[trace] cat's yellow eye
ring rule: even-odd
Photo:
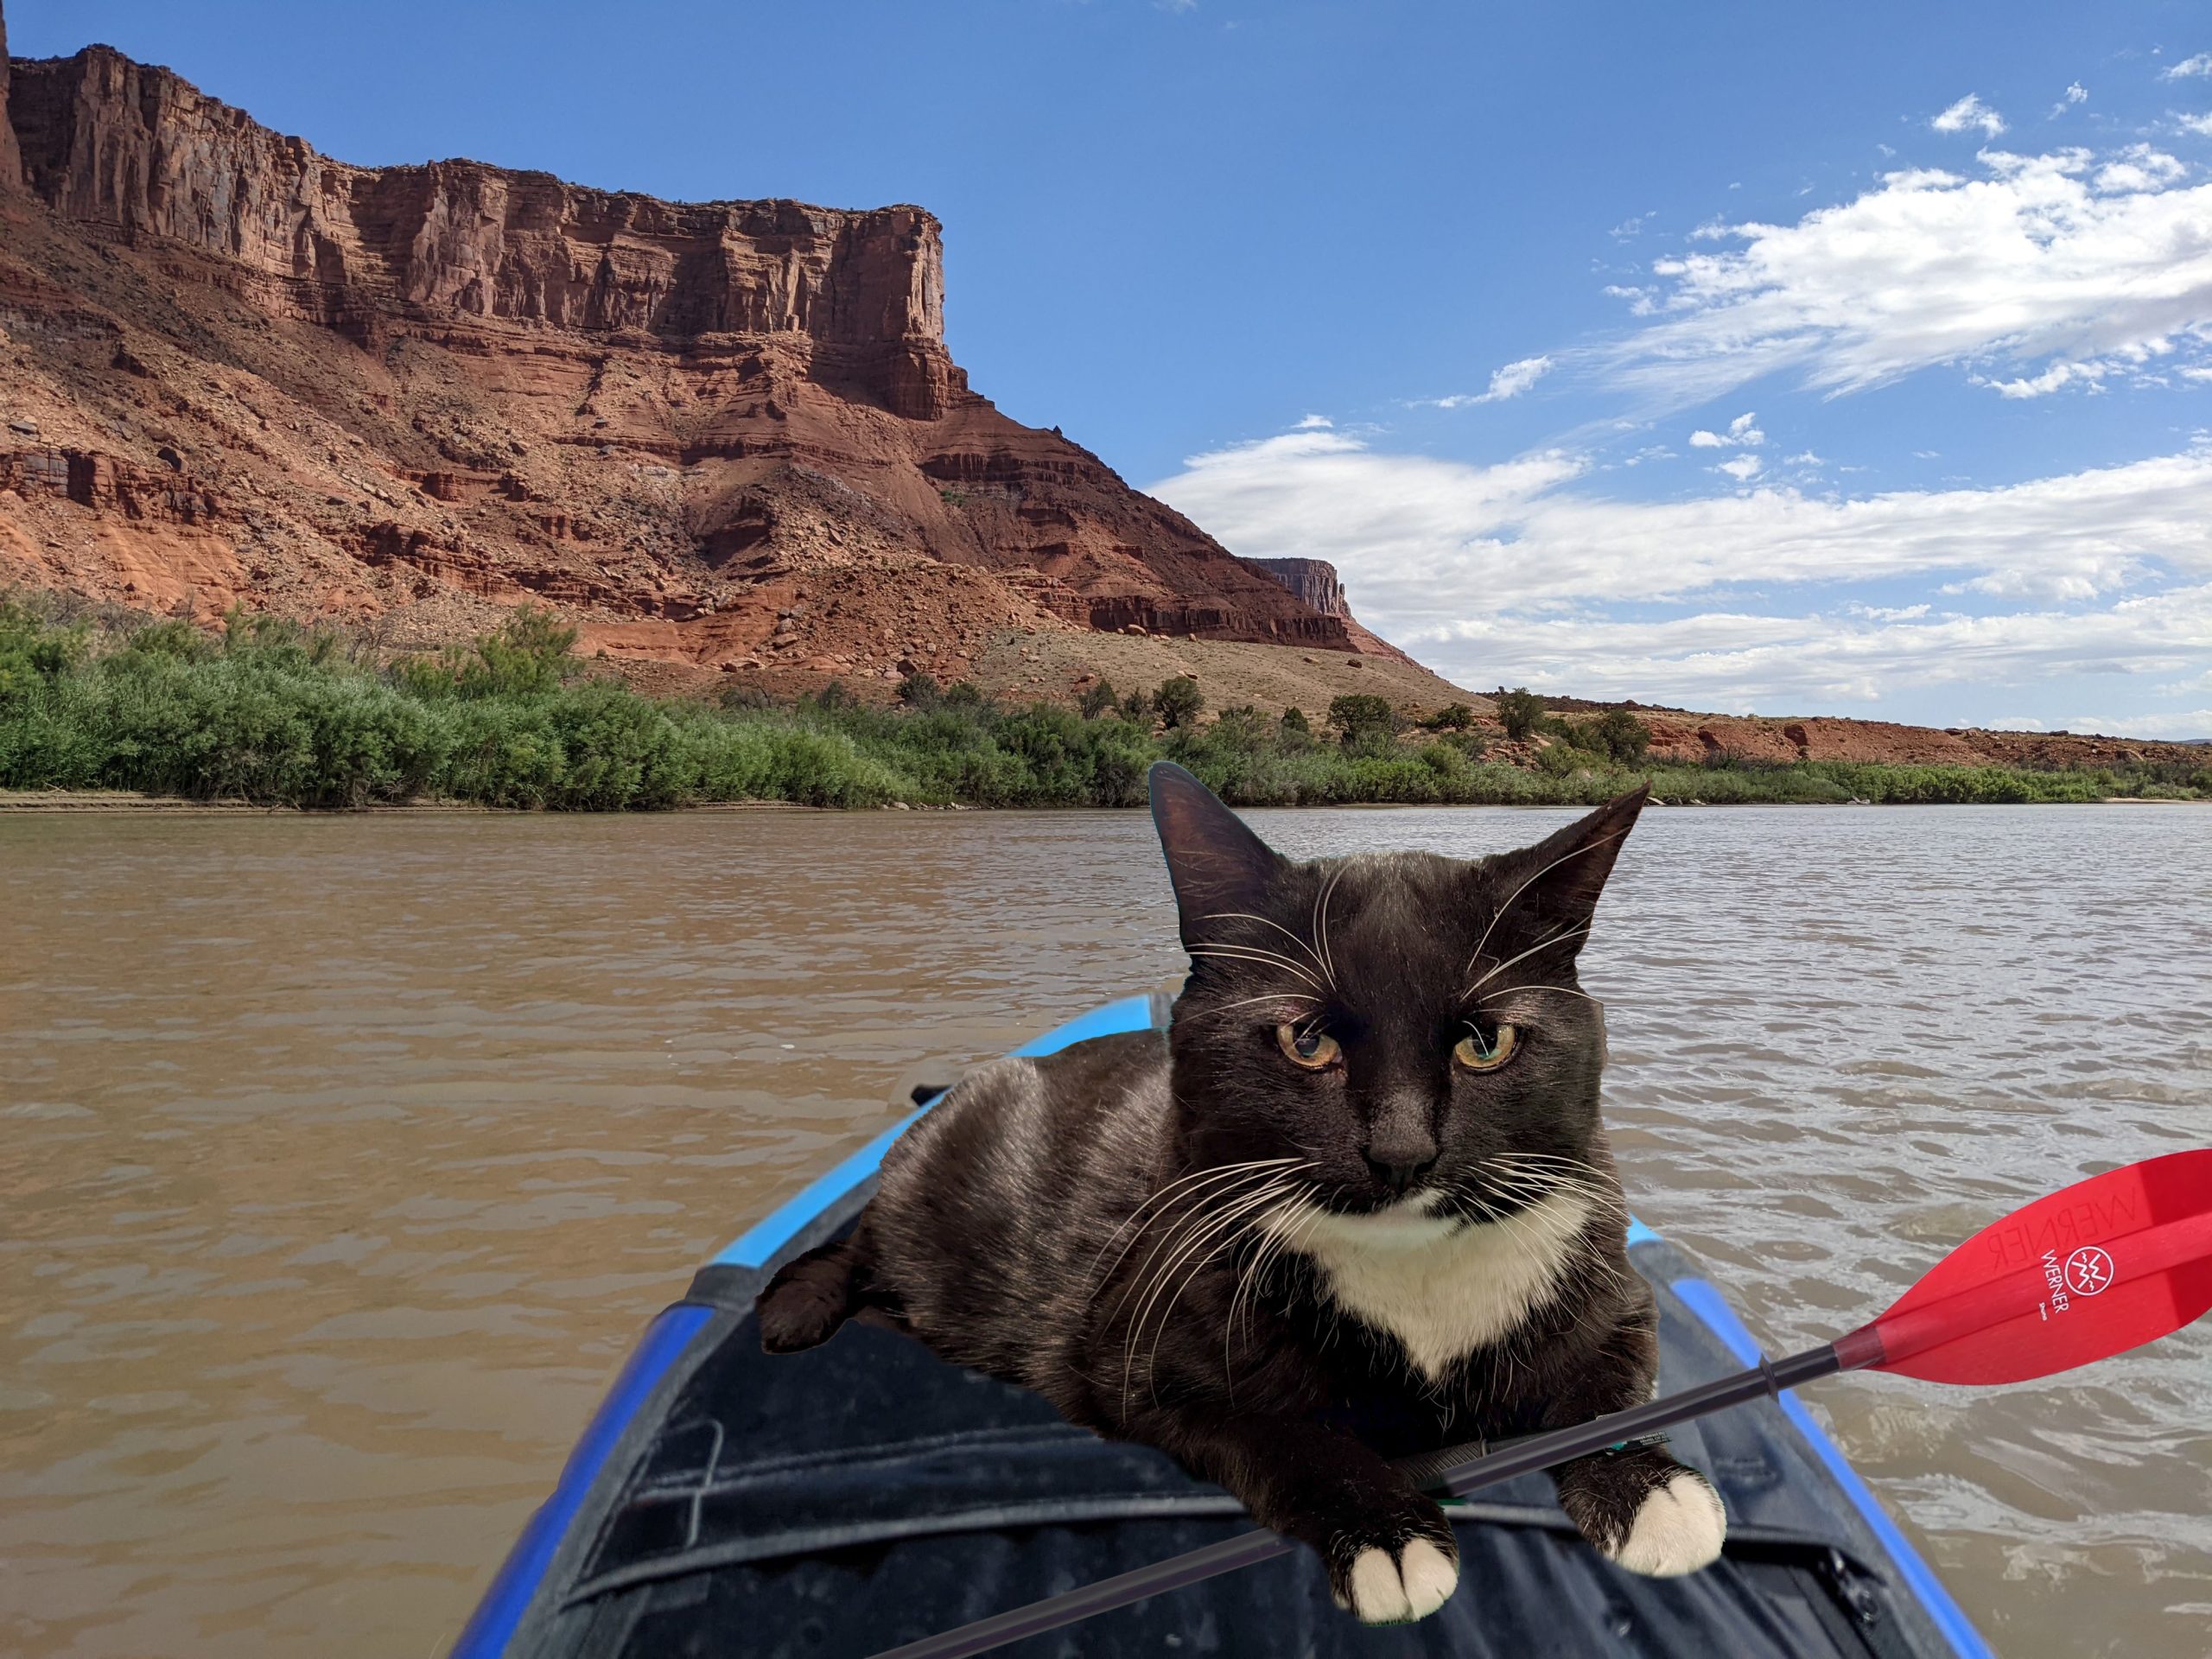
[[[1516,1030],[1511,1024],[1500,1024],[1493,1037],[1486,1038],[1480,1031],[1471,1031],[1455,1046],[1454,1057],[1460,1065],[1472,1071],[1483,1071],[1494,1070],[1504,1064],[1514,1051],[1516,1041]]]
[[[1284,1054],[1300,1067],[1310,1070],[1319,1070],[1332,1065],[1341,1055],[1341,1046],[1332,1037],[1313,1029],[1299,1030],[1287,1023],[1277,1027],[1278,1042]]]

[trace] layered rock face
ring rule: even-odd
[[[1312,607],[1327,615],[1344,616],[1350,614],[1345,593],[1334,565],[1326,561],[1307,558],[1262,558],[1252,561]]]
[[[96,46],[66,60],[17,61],[3,86],[22,188],[0,205],[0,577],[206,614],[233,601],[374,621],[404,642],[472,632],[526,598],[569,610],[601,649],[701,664],[893,677],[912,666],[956,675],[1005,631],[1123,631],[1369,651],[1380,642],[1226,550],[1059,435],[1018,425],[971,391],[944,347],[941,227],[911,205],[853,213],[780,200],[678,204],[460,161],[374,169],[334,162],[158,69]]]
[[[329,161],[299,140],[272,132],[171,74],[96,46],[71,59],[24,64],[15,97],[29,188],[60,213],[82,224],[169,239],[223,256],[273,283],[270,297],[302,317],[369,336],[387,308],[532,322],[598,334],[632,329],[675,340],[709,334],[797,334],[832,353],[895,412],[918,420],[940,418],[960,378],[943,348],[943,263],[938,222],[914,207],[852,213],[781,200],[685,205],[573,187],[546,175],[514,173],[465,161],[372,170]]]
[[[22,175],[22,161],[9,111],[11,75],[4,16],[0,16],[0,193],[18,188]]]

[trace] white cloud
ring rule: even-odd
[[[2045,395],[2071,384],[2100,383],[2110,371],[2109,365],[2094,359],[2087,361],[2057,363],[2036,376],[2005,380],[1977,378],[1977,384],[1987,385],[2007,399],[2023,399]]]
[[[2161,71],[2161,79],[2171,80],[2196,77],[2212,76],[2212,53],[2196,54]]]
[[[2076,105],[2087,101],[2088,94],[2087,90],[2079,81],[2069,83],[2063,95],[2063,102],[2067,105]]]
[[[2178,128],[2183,130],[2201,137],[2212,137],[2212,113],[2195,116],[2176,115],[2174,118]]]
[[[2140,142],[2126,148],[2118,159],[2101,166],[2093,177],[2094,188],[2102,193],[2155,192],[2185,177],[2190,170],[2179,159]]]
[[[1814,498],[1784,487],[1662,502],[1614,501],[1562,488],[1589,472],[1585,458],[1552,450],[1492,467],[1371,450],[1362,440],[1335,431],[1300,431],[1198,456],[1153,490],[1246,556],[1307,556],[1335,561],[1395,623],[1423,625],[1461,593],[1491,593],[1509,575],[1516,607],[1682,597],[1737,583],[1837,582],[1936,575],[2069,601],[2090,600],[2142,579],[2158,564],[2212,578],[2212,447],[1997,487],[1901,491],[1850,499]]]
[[[1878,703],[1908,690],[1937,687],[1953,699],[1967,689],[2032,684],[2049,677],[2075,673],[2156,674],[2212,646],[2212,587],[2130,600],[2097,612],[2049,611],[1987,616],[1953,614],[1885,620],[1815,610],[1781,615],[1710,611],[1654,621],[1580,614],[1557,618],[1488,613],[1396,638],[1462,684],[1516,683],[1594,698],[1627,698],[1723,710],[1784,712],[1821,705]],[[2187,729],[2192,715],[2151,715],[2177,735],[2209,734]]]
[[[2141,715],[2077,715],[2065,722],[2063,728],[2078,734],[2096,734],[2153,739],[2185,740],[2212,738],[2212,707],[2191,710]]]
[[[1481,394],[1457,394],[1421,402],[1437,407],[1448,409],[1504,401],[1526,392],[1554,365],[1551,356],[1541,355],[1513,361],[1493,372],[1487,390]]]
[[[1732,419],[1725,433],[1705,429],[1693,430],[1688,442],[1693,448],[1757,447],[1764,444],[1766,434],[1755,425],[1756,414],[1748,411]]]
[[[1465,683],[1515,683],[1708,708],[1863,700],[1908,685],[2028,683],[2039,676],[2099,671],[2172,679],[2212,662],[2212,447],[1994,488],[1910,491],[1836,499],[1769,486],[1675,501],[1607,500],[1574,486],[1591,472],[1585,459],[1554,450],[1490,467],[1376,451],[1347,434],[1310,429],[1192,457],[1182,473],[1152,487],[1242,554],[1330,558],[1354,591],[1362,620]],[[1949,578],[1967,600],[1952,613],[1837,614],[1821,610],[1821,593],[1910,578]],[[1764,593],[1802,590],[1798,613],[1762,615],[1719,607],[1669,619],[1616,619],[1596,607],[1675,605],[1731,588]]]
[[[1937,132],[1954,133],[1974,128],[1993,139],[2006,130],[2006,123],[1996,111],[1982,103],[1976,94],[1969,93],[1933,118],[1929,124]]]
[[[1979,178],[1927,168],[1890,173],[1859,197],[1781,226],[1755,222],[1713,228],[1712,238],[1738,245],[1655,261],[1656,287],[1637,290],[1636,311],[1655,320],[1619,340],[1579,354],[1584,365],[1663,406],[1705,401],[1771,372],[1801,370],[1809,385],[1837,394],[1866,389],[1932,365],[1966,365],[1992,386],[2033,380],[2057,363],[2139,362],[2173,350],[2194,357],[2212,346],[2212,184],[2183,185],[2183,163],[2143,144],[2104,161],[2080,149],[2031,157],[1985,149]],[[2065,375],[2058,385],[2096,378],[2085,371]]]
[[[1764,469],[1764,463],[1758,456],[1748,454],[1738,454],[1718,464],[1713,470],[1730,476],[1742,482],[1747,482],[1759,474]]]
[[[1560,452],[1540,453],[1495,466],[1479,467],[1426,456],[1376,452],[1352,435],[1324,429],[1305,429],[1190,458],[1184,472],[1150,492],[1192,513],[1240,554],[1259,557],[1308,547],[1316,557],[1335,556],[1323,549],[1353,550],[1346,555],[1363,571],[1418,568],[1512,519],[1529,502],[1588,470],[1586,460]]]

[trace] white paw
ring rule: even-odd
[[[1421,1618],[1442,1605],[1456,1587],[1459,1573],[1457,1561],[1428,1540],[1416,1538],[1405,1545],[1394,1560],[1390,1551],[1376,1546],[1363,1549],[1355,1556],[1349,1575],[1349,1611],[1368,1625],[1401,1624]],[[1348,1605],[1338,1597],[1339,1606]]]
[[[1720,1553],[1726,1529],[1725,1510],[1717,1494],[1701,1477],[1687,1471],[1674,1476],[1666,1484],[1649,1492],[1639,1508],[1624,1540],[1605,1554],[1623,1568],[1644,1576],[1668,1577],[1687,1574],[1709,1565]]]

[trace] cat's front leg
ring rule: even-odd
[[[1458,1582],[1458,1546],[1441,1509],[1376,1453],[1356,1439],[1301,1418],[1271,1414],[1237,1416],[1156,1409],[1122,1425],[1122,1433],[1165,1449],[1194,1474],[1225,1487],[1265,1526],[1307,1544],[1322,1557],[1337,1604],[1370,1625],[1403,1623],[1426,1617],[1448,1599]]]
[[[1656,1446],[1587,1456],[1552,1471],[1562,1506],[1584,1536],[1604,1554],[1626,1570],[1650,1577],[1680,1576],[1709,1566],[1719,1554],[1726,1535],[1726,1514],[1721,1501],[1705,1477]]]
[[[1656,1446],[1638,1446],[1577,1459],[1550,1470],[1563,1509],[1586,1540],[1620,1567],[1649,1577],[1678,1576],[1701,1569],[1719,1556],[1726,1535],[1726,1513],[1719,1497],[1706,1478]],[[1545,1427],[1567,1427],[1641,1403],[1651,1396],[1651,1371],[1633,1354],[1606,1353],[1545,1409]]]

